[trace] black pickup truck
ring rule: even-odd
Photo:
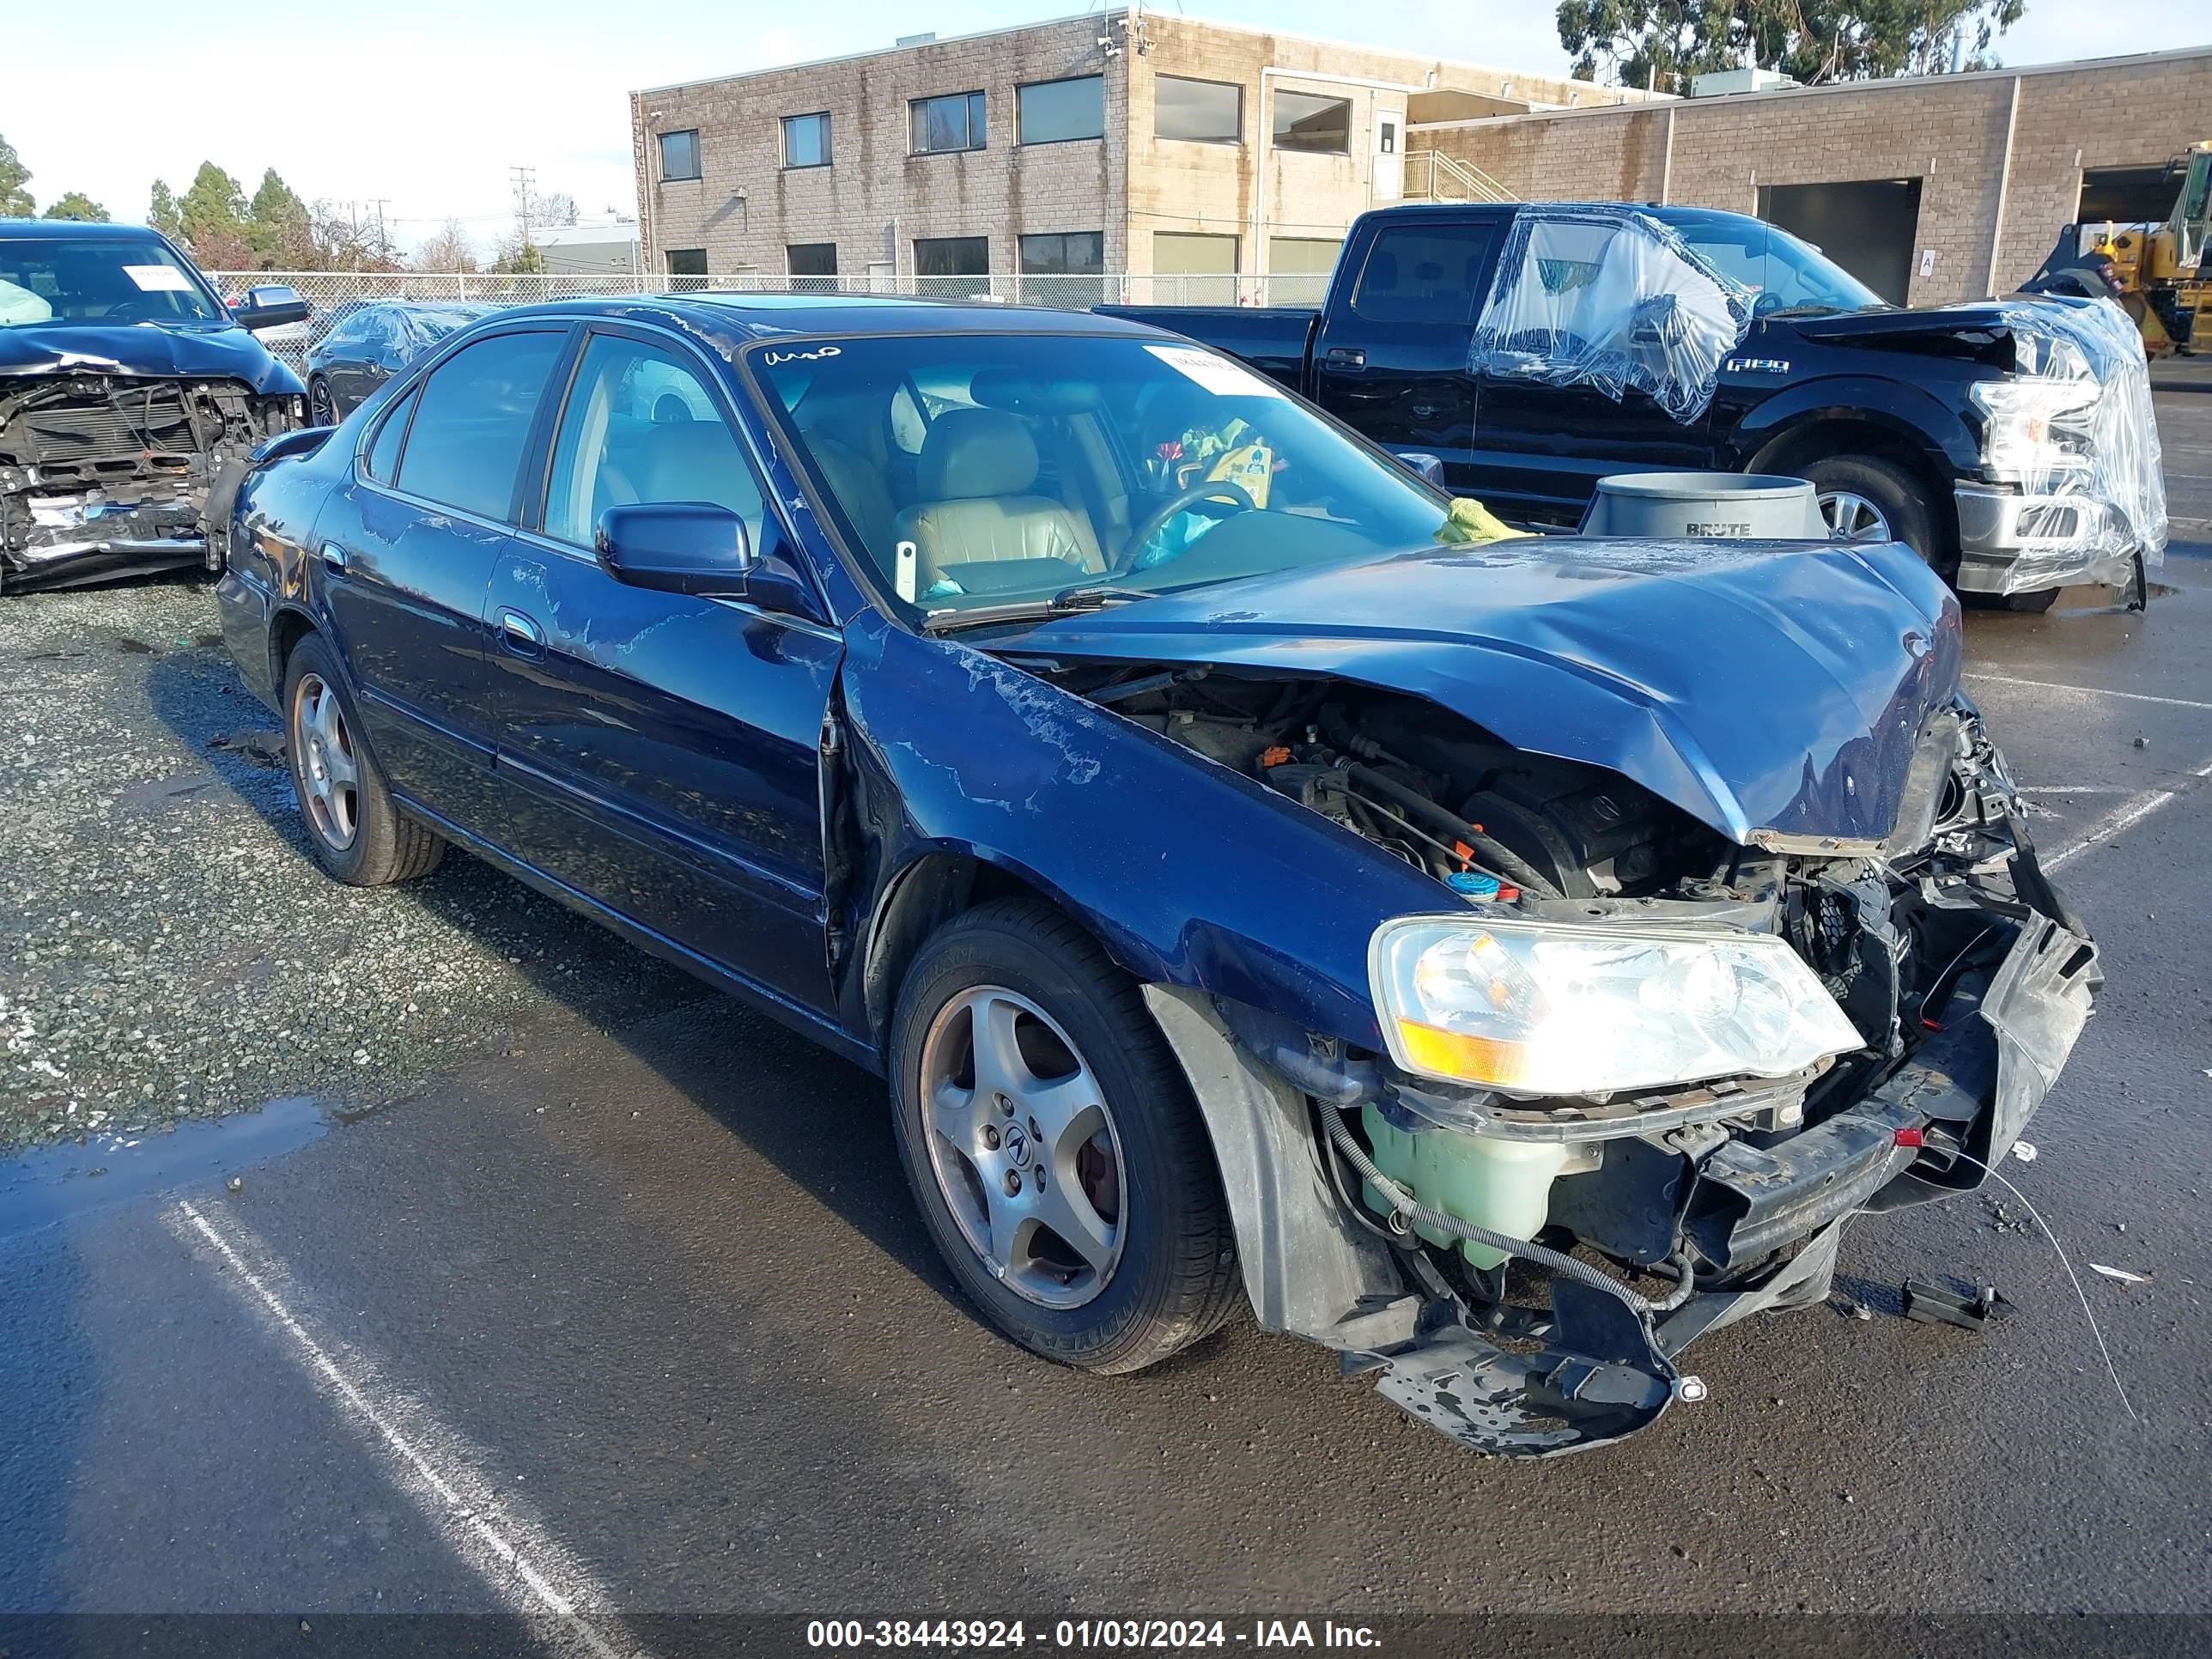
[[[1923,309],[1894,308],[1812,246],[1753,217],[1693,208],[1511,204],[1402,206],[1367,213],[1351,229],[1321,308],[1103,307],[1239,356],[1394,452],[1435,454],[1449,485],[1526,523],[1576,523],[1601,477],[1629,471],[1722,470],[1780,473],[1813,480],[1835,536],[1906,543],[1962,591],[2025,610],[2047,607],[2062,581],[2125,580],[2139,556],[2155,562],[2166,540],[2163,489],[2142,349],[2103,301],[2021,297]]]

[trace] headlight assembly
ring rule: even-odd
[[[1737,1076],[1784,1077],[1864,1042],[1812,971],[1778,937],[1687,927],[1588,926],[1516,920],[1410,917],[1383,924],[1370,943],[1370,981],[1390,1055],[1406,1071],[1524,1096],[1601,1094]]]

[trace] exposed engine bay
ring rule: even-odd
[[[62,373],[0,380],[0,587],[58,586],[182,565],[221,566],[221,542],[206,526],[228,522],[229,500],[256,444],[300,425],[304,411],[296,395],[258,395],[237,380],[143,377],[98,373]]]
[[[1674,929],[1782,942],[1817,981],[1840,1042],[1787,1075],[1686,1075],[1664,1085],[1568,1093],[1448,1079],[1389,1055],[1230,1015],[1236,1037],[1309,1097],[1333,1191],[1351,1223],[1387,1238],[1421,1313],[1388,1341],[1364,1329],[1339,1345],[1389,1369],[1382,1391],[1468,1443],[1488,1451],[1537,1455],[1614,1439],[1652,1419],[1685,1386],[1673,1357],[1693,1335],[1763,1309],[1800,1305],[1825,1297],[1843,1219],[1975,1188],[2004,1156],[2078,1034],[2102,979],[2086,928],[2036,866],[2014,787],[1972,708],[1961,700],[1938,708],[1921,731],[1896,828],[1880,844],[1783,853],[1737,844],[1617,773],[1516,749],[1424,699],[1322,679],[1259,678],[1206,666],[1116,671],[1081,694],[1285,797],[1436,878],[1438,905],[1545,938],[1549,925],[1630,951]],[[1525,1307],[1528,1267],[1552,1274],[1547,1307]],[[1561,1368],[1593,1381],[1586,1395],[1558,1385]],[[1432,1360],[1460,1381],[1441,1390],[1425,1380]]]

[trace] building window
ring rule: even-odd
[[[1103,137],[1104,125],[1103,76],[1091,76],[1017,87],[1018,143],[1035,144]]]
[[[1268,281],[1266,301],[1271,305],[1319,305],[1323,300],[1342,245],[1340,239],[1271,237],[1268,246]]]
[[[1084,307],[1103,302],[1110,297],[1105,290],[1103,232],[1092,231],[1022,235],[1018,240],[1018,263],[1023,279],[1018,297],[1024,302]]]
[[[917,239],[914,245],[915,273],[918,276],[941,277],[981,276],[988,274],[988,238],[982,237]]]
[[[832,163],[831,118],[826,112],[782,118],[783,164],[787,168],[823,167]]]
[[[1242,142],[1242,86],[1162,75],[1155,78],[1155,131],[1157,138],[1233,143]]]
[[[667,271],[672,279],[671,289],[676,291],[693,290],[705,288],[708,268],[708,256],[705,248],[692,249],[668,249],[665,255]]]
[[[791,285],[794,292],[834,293],[837,288],[837,250],[835,242],[787,246],[787,273],[793,279]]]
[[[979,91],[913,100],[910,106],[912,152],[919,154],[981,149],[986,145],[985,94]]]
[[[701,178],[699,134],[696,129],[661,133],[659,137],[661,179],[665,181],[697,179]]]
[[[1316,153],[1348,154],[1352,106],[1348,99],[1277,89],[1273,100],[1273,143],[1279,149]]]
[[[1237,302],[1237,275],[1239,266],[1238,239],[1235,236],[1156,231],[1152,238],[1154,276],[1152,292],[1148,297],[1155,303],[1199,305],[1230,305]]]

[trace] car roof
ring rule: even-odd
[[[1543,210],[1571,210],[1583,208],[1601,208],[1617,211],[1626,209],[1644,213],[1664,223],[1686,223],[1750,220],[1753,216],[1723,209],[1652,203],[1580,201],[1563,200],[1494,203],[1410,203],[1370,211],[1370,217],[1394,220],[1415,220],[1432,216],[1465,216],[1471,212],[1504,216],[1527,209]]]
[[[116,241],[140,241],[158,239],[159,233],[143,225],[34,218],[0,217],[0,239],[46,238],[62,235],[88,240]]]
[[[510,307],[498,313],[502,323],[526,316],[672,320],[758,340],[803,335],[896,335],[937,331],[1161,337],[1163,331],[1144,325],[1091,313],[1048,307],[884,295],[750,294],[732,291],[593,296]]]

